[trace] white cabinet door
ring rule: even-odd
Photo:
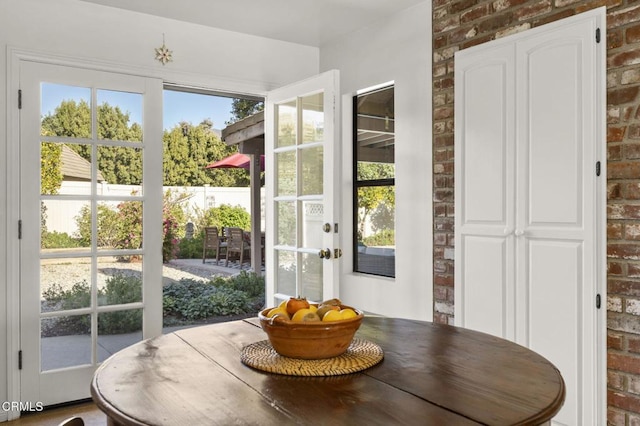
[[[605,406],[602,350],[605,333],[605,309],[596,309],[596,296],[605,297],[604,216],[605,172],[596,173],[596,163],[604,170],[604,45],[596,43],[596,30],[604,31],[604,13],[600,10],[459,53],[456,57],[456,324],[513,340],[545,356],[560,369],[567,388],[565,405],[552,424],[562,425],[597,424],[604,419]]]

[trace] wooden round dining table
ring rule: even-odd
[[[113,355],[98,368],[91,384],[92,397],[99,408],[105,412],[111,425],[293,425],[537,425],[546,424],[563,407],[565,386],[558,369],[546,359],[531,350],[509,341],[471,330],[434,323],[392,318],[366,316],[355,337],[378,344],[385,354],[381,362],[360,372],[332,376],[304,377],[264,372],[245,365],[241,360],[243,347],[267,339],[256,318],[184,329],[137,343]]]

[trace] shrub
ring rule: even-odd
[[[41,246],[46,249],[53,248],[76,248],[81,246],[79,240],[70,236],[66,233],[62,233],[55,231],[49,232],[45,230],[42,234]]]
[[[204,320],[211,317],[257,313],[264,305],[264,277],[243,271],[236,276],[227,278],[217,277],[210,281],[186,279],[163,286],[163,316],[174,317],[177,322]],[[43,292],[42,311],[48,311],[84,308],[91,306],[91,294],[89,284],[84,280],[75,284],[66,291],[58,284],[53,285]],[[98,303],[101,306],[133,303],[142,301],[142,283],[139,277],[118,274],[107,279],[105,287],[98,290]],[[98,330],[99,334],[119,334],[140,331],[142,327],[142,308],[99,313]],[[81,334],[89,334],[91,327],[90,315],[75,315],[49,318],[43,322],[43,336]]]
[[[387,229],[370,236],[363,239],[364,244],[368,246],[395,246],[395,231],[391,229]]]
[[[226,227],[237,227],[245,230],[249,230],[251,226],[251,216],[242,206],[232,206],[225,204],[206,210],[196,221],[198,230],[202,230],[208,226],[217,226],[220,230]]]
[[[171,316],[189,321],[205,319],[214,316],[225,316],[257,312],[264,305],[264,278],[252,273],[242,272],[237,276],[227,278],[217,277],[208,282],[189,279],[183,279],[178,282],[170,284],[164,287],[163,296],[163,313],[165,317]]]
[[[202,256],[203,242],[204,237],[203,232],[197,232],[192,239],[183,238],[179,241],[178,246],[177,257],[184,259],[190,259],[199,258]]]

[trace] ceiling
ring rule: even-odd
[[[384,20],[391,15],[426,0],[81,0],[89,2],[202,25],[311,46],[319,47],[335,38]]]

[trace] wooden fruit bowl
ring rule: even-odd
[[[358,316],[348,319],[332,321],[295,322],[279,316],[268,318],[267,314],[271,308],[263,309],[258,315],[262,328],[266,333],[272,346],[278,354],[291,358],[306,359],[324,359],[338,356],[344,353],[350,345],[355,333],[360,326],[364,316],[363,312],[348,306],[341,306],[341,309],[348,308],[354,309]]]

